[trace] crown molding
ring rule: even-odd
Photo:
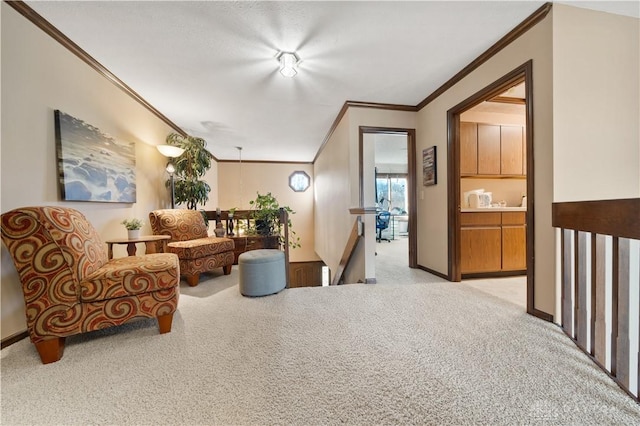
[[[5,2],[20,14],[58,42],[96,71],[135,100],[182,136],[187,136],[186,132],[160,112],[136,92],[90,55],[44,18],[22,1],[5,1]]]
[[[530,29],[547,16],[552,8],[552,2],[547,2],[539,8],[483,53],[441,86],[433,92],[417,105],[417,110],[420,110],[452,87],[503,49]]]

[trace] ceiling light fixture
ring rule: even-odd
[[[283,76],[288,77],[294,77],[297,73],[297,65],[299,64],[300,60],[296,53],[290,52],[280,52],[276,57],[280,64],[280,72]]]

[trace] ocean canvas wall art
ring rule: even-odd
[[[55,110],[55,124],[57,156],[61,199],[67,201],[85,201],[131,203],[136,202],[135,143],[117,140],[94,126],[61,111]]]

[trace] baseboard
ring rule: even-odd
[[[28,332],[29,331],[26,330],[19,332],[12,335],[6,338],[1,340],[0,345],[0,349],[3,349],[17,342],[26,338],[28,338]]]
[[[447,275],[431,269],[418,264],[416,267],[419,269],[423,270],[433,275],[437,276],[446,280],[451,281]]]
[[[518,276],[523,276],[527,274],[527,270],[517,270],[515,271],[499,271],[495,272],[473,273],[465,273],[461,275],[462,279],[479,278],[500,278]]]

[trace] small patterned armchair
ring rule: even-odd
[[[61,207],[24,207],[1,214],[2,239],[12,258],[20,278],[25,301],[28,332],[44,364],[58,361],[63,355],[65,338],[68,336],[119,325],[135,318],[157,318],[160,333],[171,332],[173,314],[177,307],[179,295],[179,264],[176,255],[161,253],[108,260],[106,246],[83,214],[74,209]]]
[[[151,227],[155,235],[169,235],[171,238],[167,245],[167,250],[178,255],[181,273],[185,276],[188,284],[195,287],[198,283],[200,273],[211,271],[222,266],[225,275],[230,274],[234,259],[234,240],[227,238],[221,238],[209,236],[205,222],[201,212],[195,210],[177,209],[163,209],[152,211],[149,215]]]

